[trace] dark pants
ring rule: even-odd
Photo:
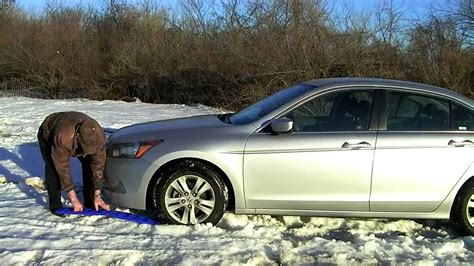
[[[62,207],[61,196],[61,183],[57,172],[54,165],[51,155],[51,145],[47,141],[42,138],[41,128],[38,134],[38,141],[41,152],[45,165],[45,172],[46,186],[48,194],[49,209],[54,212],[54,210]],[[91,208],[93,207],[93,203],[92,198],[93,193],[92,172],[90,160],[90,155],[85,157],[80,157],[79,159],[82,165],[82,172],[84,203],[84,207]]]
[[[84,157],[80,156],[82,157],[78,157],[82,167],[82,173],[83,189],[84,203],[84,207],[89,208],[94,208],[93,201],[94,189],[92,180],[93,174],[92,175],[91,161],[91,157],[89,156]]]

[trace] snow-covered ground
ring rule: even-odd
[[[474,237],[460,237],[446,221],[426,221],[371,219],[358,219],[256,216],[239,216],[228,213],[217,226],[207,225],[185,226],[163,225],[138,225],[133,223],[101,217],[79,217],[71,216],[63,218],[51,215],[47,209],[46,194],[42,181],[44,177],[42,161],[36,139],[37,129],[46,115],[52,112],[71,110],[84,112],[95,118],[106,128],[117,128],[139,122],[218,112],[206,106],[158,105],[109,101],[69,100],[47,100],[18,97],[2,97],[0,101],[0,264],[58,264],[62,263],[77,264],[231,264],[299,264],[328,263],[332,264],[403,263],[432,264],[474,264]],[[73,172],[76,182],[80,183],[79,163],[73,159]]]

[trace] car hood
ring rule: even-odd
[[[191,117],[163,120],[143,123],[131,125],[120,129],[114,132],[108,139],[111,142],[120,142],[134,140],[148,140],[146,139],[155,135],[153,133],[159,131],[172,130],[187,129],[211,127],[216,127],[229,126],[220,120],[217,115],[201,115]]]

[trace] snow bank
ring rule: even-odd
[[[50,264],[159,264],[308,264],[319,263],[342,264],[402,263],[431,264],[471,264],[474,259],[474,237],[460,237],[446,221],[417,222],[409,220],[320,218],[300,217],[238,216],[228,213],[217,226],[207,225],[185,226],[162,225],[156,226],[142,225],[101,217],[57,217],[48,212],[43,181],[43,164],[36,141],[37,129],[46,115],[52,112],[74,110],[89,114],[106,128],[116,129],[133,123],[217,112],[217,110],[204,106],[160,105],[112,101],[66,100],[47,100],[16,97],[0,97],[0,264],[29,264],[33,263]],[[73,172],[76,183],[80,183],[80,167],[74,159]]]

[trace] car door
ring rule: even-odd
[[[377,212],[432,212],[439,206],[473,161],[474,151],[472,147],[473,135],[473,113],[468,107],[449,99],[434,95],[396,90],[386,90],[386,96],[385,113],[382,120],[384,125],[378,136],[374,162],[372,189],[370,201],[370,210]]]
[[[349,89],[325,93],[296,106],[282,115],[293,120],[294,126],[293,133],[273,135],[267,127],[250,135],[246,145],[244,157],[244,182],[247,207],[259,209],[314,210],[353,211],[368,211],[371,173],[376,136],[376,130],[369,130],[374,102],[374,91],[370,89]]]

